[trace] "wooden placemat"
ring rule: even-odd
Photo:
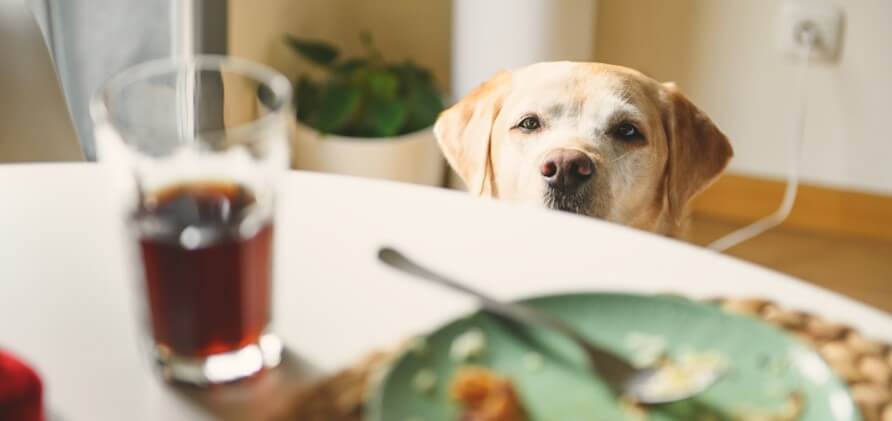
[[[783,308],[767,300],[748,298],[744,299],[719,299],[709,300],[728,312],[755,317],[784,329],[818,351],[831,367],[849,386],[852,397],[858,405],[865,421],[892,421],[892,346],[866,338],[850,327],[830,321],[816,315]],[[353,366],[299,391],[293,400],[293,405],[276,420],[309,421],[361,421],[363,407],[369,387],[386,368],[390,360],[398,351],[373,353]]]

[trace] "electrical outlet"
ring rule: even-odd
[[[807,27],[815,30],[816,40],[811,56],[812,62],[821,62],[832,63],[838,59],[841,46],[844,16],[841,8],[830,3],[820,0],[783,0],[781,4],[778,29],[778,47],[783,55],[790,59],[799,60],[803,55],[804,44],[802,36],[802,30]]]

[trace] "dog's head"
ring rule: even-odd
[[[695,106],[671,84],[661,84],[632,69],[596,63],[553,62],[536,64],[516,71],[501,73],[477,88],[460,102],[442,113],[435,126],[435,134],[448,161],[472,193],[522,202],[533,203],[652,230],[665,230],[660,224],[678,224],[691,198],[708,186],[724,169],[732,155],[730,143],[708,117]]]

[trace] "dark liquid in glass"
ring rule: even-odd
[[[254,194],[239,184],[220,182],[206,182],[177,185],[149,195],[136,217],[153,333],[156,344],[180,357],[202,357],[235,350],[258,342],[270,319],[272,226],[270,219],[257,218],[257,205]]]

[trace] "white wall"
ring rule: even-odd
[[[526,66],[537,62],[563,60],[589,61],[592,57],[596,0],[453,0],[451,62],[452,94],[454,98],[460,98],[469,93],[472,89],[490,78],[499,71]]]
[[[784,178],[795,115],[797,78],[802,77],[811,90],[807,123],[803,170],[804,179],[812,183],[892,194],[892,24],[892,0],[838,0],[847,15],[841,61],[832,67],[817,67],[800,74],[775,51],[775,21],[780,1],[773,0],[601,0],[595,50],[597,60],[636,67],[660,80],[675,80],[718,124],[731,138],[737,152],[730,169],[738,173]]]

